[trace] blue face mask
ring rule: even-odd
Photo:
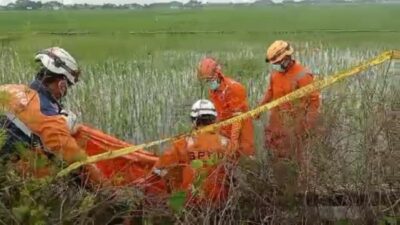
[[[273,64],[271,65],[273,70],[275,70],[279,72],[283,72],[287,71],[287,70],[289,67],[292,61],[293,60],[287,59],[285,59],[278,64]]]
[[[285,70],[282,66],[281,64],[272,64],[271,66],[273,70],[280,72],[284,72]]]
[[[207,81],[207,82],[209,89],[214,90],[212,91],[219,89],[217,88],[221,85],[220,84],[218,80],[209,80],[211,81]]]

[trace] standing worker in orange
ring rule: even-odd
[[[297,163],[301,166],[303,165],[303,149],[307,135],[314,126],[318,117],[318,112],[320,105],[320,93],[316,91],[307,96],[297,100],[285,103],[276,107],[271,110],[268,123],[265,128],[265,146],[272,151],[277,159],[281,158],[288,159],[296,159]],[[314,78],[313,74],[292,57],[294,50],[287,41],[277,40],[267,49],[266,58],[266,62],[272,64],[273,71],[270,76],[269,86],[266,91],[265,95],[260,104],[261,105],[271,102],[313,82]]]
[[[201,80],[206,82],[209,88],[209,97],[215,106],[218,114],[218,121],[226,120],[249,110],[246,91],[244,86],[231,78],[227,77],[223,73],[220,65],[214,58],[206,57],[199,62],[198,69],[198,78]],[[250,156],[254,155],[254,134],[252,120],[248,119],[241,122],[235,123],[231,125],[223,127],[220,132],[231,140],[233,147],[237,149],[240,154]]]
[[[227,177],[227,171],[223,163],[225,159],[229,159],[235,155],[232,151],[229,139],[221,135],[217,132],[207,132],[180,139],[174,142],[172,146],[161,156],[155,166],[154,172],[164,177],[168,184],[167,186],[173,191],[183,190],[188,192],[193,187],[196,177],[200,174],[204,174],[205,179],[201,186],[201,193],[200,200],[205,201],[218,202],[226,200],[228,192],[229,184]],[[193,104],[190,116],[193,124],[193,128],[196,129],[215,123],[217,116],[216,110],[211,101],[202,99]],[[190,164],[195,160],[202,162],[197,172]],[[215,161],[210,166],[209,160]]]

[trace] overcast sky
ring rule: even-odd
[[[63,0],[64,4],[85,3],[96,4],[111,3],[120,4],[133,3],[146,4],[156,2],[169,2],[173,0]],[[203,2],[252,2],[256,0],[254,0],[200,0]],[[6,5],[11,2],[15,2],[15,0],[0,0],[0,5]],[[190,0],[176,0],[179,1],[183,2],[187,2]],[[52,0],[42,0],[42,2],[47,2]],[[279,2],[283,0],[274,0],[275,2]],[[62,0],[57,1],[62,2]]]

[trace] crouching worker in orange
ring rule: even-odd
[[[276,159],[294,159],[301,167],[303,164],[303,149],[306,143],[307,137],[309,133],[314,126],[318,117],[318,112],[320,104],[320,93],[316,91],[298,100],[292,101],[278,106],[272,109],[269,116],[269,121],[265,128],[265,146],[273,152]],[[266,56],[266,62],[271,63],[273,69],[270,78],[269,86],[266,91],[265,95],[260,104],[261,105],[265,104],[282,97],[292,92],[313,82],[314,78],[313,74],[292,57],[294,51],[288,42],[277,40],[268,48]]]
[[[54,156],[68,163],[86,158],[86,152],[78,146],[75,140],[71,135],[75,130],[76,116],[72,113],[65,110],[60,102],[63,97],[67,95],[68,89],[77,82],[80,74],[78,65],[73,57],[63,49],[56,47],[43,50],[35,56],[35,60],[41,65],[35,79],[29,86],[17,84],[0,85],[0,94],[2,98],[0,106],[5,115],[1,115],[1,123],[4,130],[5,128],[5,142],[1,148],[0,157],[4,160],[15,162],[18,168],[25,173],[29,173],[41,177],[51,174],[50,168],[40,167],[30,168],[30,164],[21,159],[17,152],[21,147],[32,153],[37,157],[43,157],[54,158]]]
[[[187,202],[201,202],[210,201],[214,203],[222,202],[227,198],[229,186],[228,174],[226,166],[225,159],[232,155],[229,139],[215,132],[208,132],[178,140],[161,156],[155,167],[155,172],[163,176],[166,181],[171,192],[180,191],[187,191],[189,197]],[[212,124],[216,121],[217,113],[213,104],[207,100],[199,100],[192,106],[191,117],[192,122],[195,129]],[[194,162],[199,165],[195,167],[190,163]],[[197,183],[202,176],[199,188]],[[192,195],[197,192],[198,194]]]
[[[245,87],[241,84],[226,76],[222,72],[221,67],[215,59],[207,57],[207,58],[202,59],[198,66],[198,78],[201,80],[206,82],[209,88],[209,97],[215,106],[218,114],[218,121],[225,120],[249,110],[246,91]],[[254,155],[254,134],[252,120],[248,118],[247,120],[228,126],[222,128],[221,133],[230,139],[234,148],[237,148],[240,154],[250,156]]]

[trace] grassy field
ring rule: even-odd
[[[265,88],[268,69],[264,62],[265,45],[278,38],[292,41],[301,60],[315,72],[322,75],[329,74],[348,67],[387,48],[395,48],[400,46],[397,41],[400,34],[400,5],[349,5],[347,6],[290,6],[226,8],[209,8],[194,10],[89,11],[36,11],[28,12],[6,11],[0,12],[0,30],[3,37],[1,77],[3,82],[12,82],[31,79],[35,66],[31,59],[36,50],[56,44],[67,49],[80,60],[83,67],[83,83],[76,87],[69,102],[73,102],[71,107],[82,113],[83,121],[91,123],[121,137],[139,142],[173,134],[184,129],[187,121],[185,111],[194,100],[204,95],[195,79],[195,66],[201,57],[208,54],[220,58],[226,72],[245,84],[248,89],[250,103],[253,107],[261,97]],[[178,34],[164,33],[164,31],[175,32],[198,31],[203,32],[221,31],[226,33],[219,34],[211,33]],[[90,32],[85,35],[62,35],[56,32]],[[129,32],[161,32],[154,34],[129,34]],[[90,112],[98,112],[99,108],[103,113],[94,115]],[[173,130],[168,124],[178,124]],[[147,101],[155,101],[150,106]],[[117,115],[120,119],[114,120]]]
[[[0,79],[1,83],[26,83],[34,77],[35,68],[32,57],[36,50],[53,45],[63,46],[79,59],[83,68],[82,82],[75,86],[66,100],[67,107],[78,113],[83,122],[88,123],[122,139],[138,143],[154,140],[190,130],[188,114],[191,104],[197,99],[206,97],[205,91],[196,79],[195,68],[200,58],[206,55],[212,55],[220,59],[225,72],[246,85],[251,107],[255,106],[265,91],[270,70],[264,61],[265,46],[275,39],[285,39],[292,42],[296,50],[295,56],[316,74],[317,79],[350,67],[376,55],[382,50],[400,48],[400,5],[349,5],[344,6],[280,6],[256,8],[210,8],[195,10],[103,11],[18,12],[0,11]],[[343,190],[362,191],[371,190],[383,184],[399,187],[398,169],[398,136],[395,119],[387,115],[399,106],[399,68],[393,63],[386,63],[323,91],[323,123],[327,131],[323,136],[318,136],[310,150],[313,160],[313,165],[319,173],[312,181],[319,189],[328,192],[334,187]],[[90,224],[88,211],[98,211],[101,197],[80,189],[75,196],[74,189],[62,182],[40,189],[29,189],[25,183],[6,172],[0,178],[3,186],[17,188],[18,193],[24,190],[22,196],[5,194],[0,196],[7,206],[20,207],[28,205],[41,217],[36,220],[54,224],[60,220],[72,223]],[[267,212],[276,220],[288,220],[285,207],[271,210],[272,195],[267,187],[271,186],[268,172],[270,168],[265,160],[266,152],[262,147],[265,118],[254,122],[256,128],[257,160],[251,163],[251,168],[240,168],[239,188],[226,208],[230,213],[220,216],[228,221],[244,221],[240,224],[261,223],[259,219]],[[395,208],[386,214],[366,204],[366,215],[373,210],[377,218],[384,215],[397,216],[399,211]],[[15,220],[0,204],[0,220],[8,224]],[[202,217],[187,211],[180,224],[192,222]],[[63,35],[59,32],[89,32],[83,35]],[[53,205],[42,203],[47,197],[55,201]],[[58,209],[62,201],[67,202],[64,211]],[[131,200],[122,196],[124,201]],[[37,212],[38,206],[43,207]]]
[[[397,41],[400,37],[400,5],[352,5],[336,6],[286,6],[214,8],[208,8],[192,10],[117,10],[69,11],[38,11],[26,12],[0,11],[0,37],[4,43],[11,44],[22,54],[31,56],[35,50],[51,45],[61,45],[73,52],[77,57],[85,62],[93,62],[110,58],[132,58],[167,50],[191,50],[203,52],[240,50],[243,46],[249,46],[259,49],[261,55],[266,44],[276,38],[294,41],[321,42],[325,45],[345,47],[400,47]],[[211,31],[226,32],[222,34],[209,33],[195,34],[166,34],[161,32],[188,32],[186,31]],[[86,32],[90,34],[70,36],[55,34],[47,34],[50,32]],[[134,35],[129,32],[160,32],[152,35],[138,34]]]

